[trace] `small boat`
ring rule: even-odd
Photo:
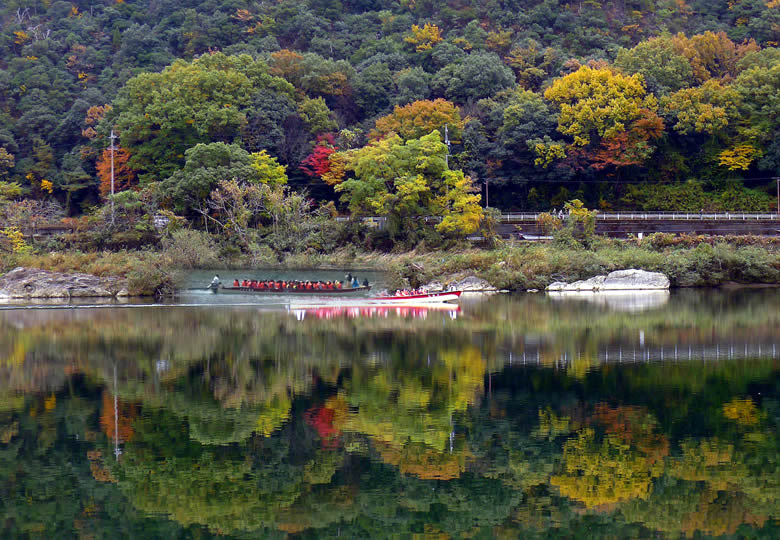
[[[233,294],[272,294],[321,295],[344,294],[363,291],[370,291],[371,285],[366,286],[335,288],[330,289],[322,288],[294,288],[290,287],[280,288],[260,288],[228,286],[221,285],[217,287],[211,286],[207,288],[215,293],[224,294],[224,293]]]
[[[443,291],[432,293],[413,294],[400,296],[390,295],[392,296],[381,296],[371,297],[367,300],[374,302],[380,302],[384,304],[412,304],[416,305],[428,303],[435,303],[453,301],[457,301],[463,291],[455,290],[453,291]]]

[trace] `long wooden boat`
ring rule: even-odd
[[[248,287],[221,286],[217,287],[207,287],[215,293],[224,294],[268,294],[285,295],[289,294],[294,295],[337,295],[370,290],[371,286],[348,287],[331,289],[319,288],[303,289],[305,288],[283,288],[275,289],[265,288],[261,289]]]
[[[427,293],[399,296],[392,295],[390,296],[378,296],[368,298],[373,302],[380,302],[384,304],[414,304],[416,305],[428,303],[435,303],[453,301],[457,301],[463,291],[456,290],[454,291],[444,291],[433,293]]]

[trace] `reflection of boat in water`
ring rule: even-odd
[[[393,304],[417,304],[440,303],[454,301],[458,299],[463,291],[442,291],[440,292],[403,295],[395,296],[379,296],[370,298],[371,301]]]
[[[451,318],[455,318],[460,310],[459,304],[439,303],[416,305],[406,304],[400,305],[392,304],[367,303],[348,305],[290,306],[289,310],[294,314],[299,321],[307,317],[320,319],[353,318],[361,317],[366,318],[378,317],[385,318],[391,316],[425,319],[430,311],[448,312]]]

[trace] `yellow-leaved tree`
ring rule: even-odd
[[[414,46],[417,52],[421,52],[432,48],[437,43],[443,40],[438,25],[427,23],[422,27],[414,24],[411,29],[411,36],[406,37],[404,40]]]
[[[558,132],[573,137],[573,146],[588,146],[595,137],[610,138],[624,132],[631,123],[643,117],[649,110],[652,114],[657,108],[657,101],[654,96],[646,93],[643,77],[639,74],[627,76],[606,68],[595,69],[587,66],[583,66],[577,71],[555,81],[544,93],[546,99],[555,103],[560,109]]]

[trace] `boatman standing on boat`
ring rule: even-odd
[[[219,288],[221,284],[221,281],[218,274],[216,274],[213,278],[209,286],[210,289],[214,289],[215,290]]]

